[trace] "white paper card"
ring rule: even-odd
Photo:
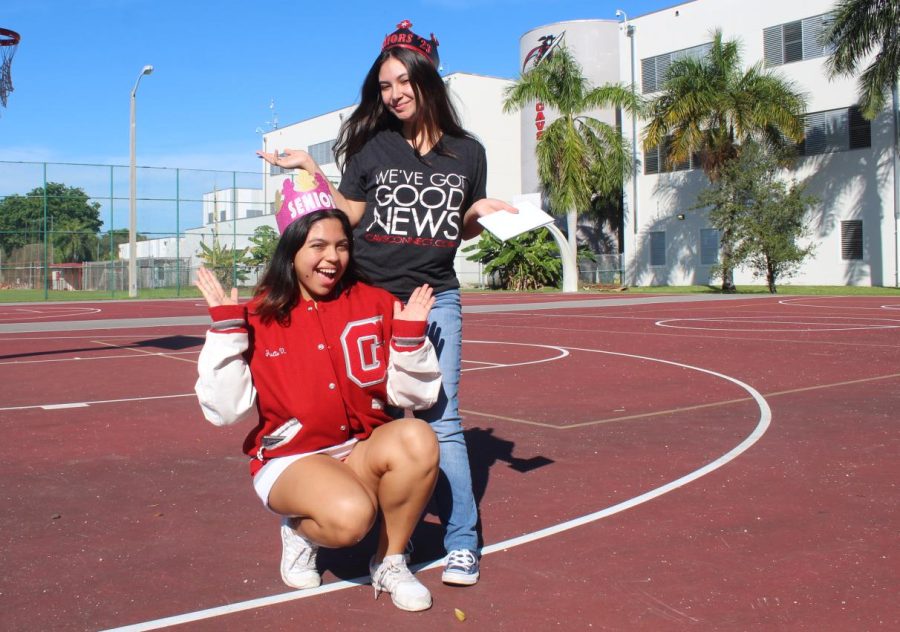
[[[512,205],[520,212],[515,214],[504,211],[498,211],[489,215],[479,218],[478,222],[487,230],[500,240],[505,241],[532,230],[553,223],[554,218],[539,207],[522,196],[518,196],[513,199]]]

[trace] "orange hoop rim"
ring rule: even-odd
[[[16,32],[9,29],[0,28],[0,46],[12,46],[18,44],[20,40],[20,35]]]

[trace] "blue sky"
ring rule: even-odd
[[[270,129],[273,118],[269,103],[274,99],[279,127],[353,103],[364,75],[379,49],[382,38],[402,19],[410,19],[417,34],[437,34],[445,73],[460,71],[502,77],[517,77],[518,39],[528,30],[563,19],[613,19],[618,7],[633,17],[679,3],[672,0],[425,0],[401,3],[364,1],[270,2],[182,0],[3,0],[0,26],[20,32],[22,40],[12,66],[14,86],[6,109],[0,109],[0,160],[128,164],[129,94],[144,64],[154,65],[154,73],[141,79],[137,102],[137,161],[139,165],[215,169],[258,170],[255,152],[261,144],[257,128]]]

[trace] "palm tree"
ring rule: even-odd
[[[752,138],[777,153],[804,138],[802,114],[805,110],[805,98],[791,82],[764,68],[761,61],[743,70],[739,43],[734,40],[724,41],[721,30],[716,29],[709,53],[701,57],[685,57],[672,62],[665,77],[661,94],[649,104],[649,122],[644,131],[643,144],[647,151],[663,146],[667,164],[697,160],[712,183],[718,180],[725,165],[736,159],[744,142]],[[722,291],[734,292],[732,268],[730,264],[730,244],[733,236],[723,233]]]
[[[862,114],[871,121],[885,105],[888,91],[893,87],[895,94],[900,70],[900,0],[840,0],[835,7],[831,24],[824,36],[825,41],[834,49],[828,61],[829,74],[833,77],[838,75],[855,74],[863,61],[868,60],[871,54],[875,56],[859,78],[859,103]]]
[[[98,239],[97,234],[93,232],[91,223],[77,218],[66,218],[57,225],[53,238],[55,249],[54,253],[61,263],[89,261],[97,250]]]
[[[504,112],[519,111],[529,103],[539,102],[553,110],[559,116],[545,128],[536,148],[539,181],[549,198],[552,213],[567,216],[568,247],[572,267],[577,259],[577,216],[579,209],[588,209],[594,197],[603,197],[621,189],[624,180],[630,172],[631,158],[628,145],[615,127],[583,114],[590,110],[611,107],[621,108],[628,112],[640,111],[640,102],[629,89],[619,85],[608,84],[598,87],[591,86],[571,52],[564,46],[560,46],[506,90]],[[577,280],[577,270],[568,270],[569,277]]]

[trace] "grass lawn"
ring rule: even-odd
[[[127,291],[113,293],[106,291],[71,291],[51,290],[47,292],[46,300],[51,302],[56,301],[90,301],[113,300],[129,300]],[[180,292],[173,288],[165,288],[141,290],[138,299],[162,299],[183,298],[192,299],[201,298],[199,291],[194,286],[181,288]],[[10,289],[0,289],[0,303],[23,302],[45,302],[44,290]],[[241,296],[250,296],[251,290],[247,288],[240,291]]]
[[[891,287],[849,286],[806,286],[778,285],[776,294],[783,295],[809,295],[868,296],[891,295],[900,297],[900,289]],[[657,287],[630,287],[623,293],[648,293],[657,294],[680,293],[706,293],[717,294],[722,292],[718,286],[661,286]],[[768,294],[767,286],[737,286],[737,294]]]
[[[63,291],[49,290],[45,299],[44,290],[0,289],[0,303],[59,301],[130,300],[125,291],[115,293],[95,291]],[[889,287],[837,286],[800,286],[784,285],[778,287],[778,295],[796,295],[881,296],[900,296],[900,289]],[[642,294],[720,294],[719,288],[715,286],[674,286],[630,287],[624,290],[618,288],[589,286],[580,289],[580,293],[618,293],[623,295]],[[182,287],[180,292],[173,288],[148,289],[140,291],[138,299],[170,299],[175,298],[200,299],[201,295],[195,287]],[[765,286],[738,286],[737,294],[768,294]],[[241,288],[240,296],[248,299],[252,292],[252,288]],[[543,288],[540,292],[546,293],[559,292],[559,288]],[[502,293],[502,290],[486,290]]]

